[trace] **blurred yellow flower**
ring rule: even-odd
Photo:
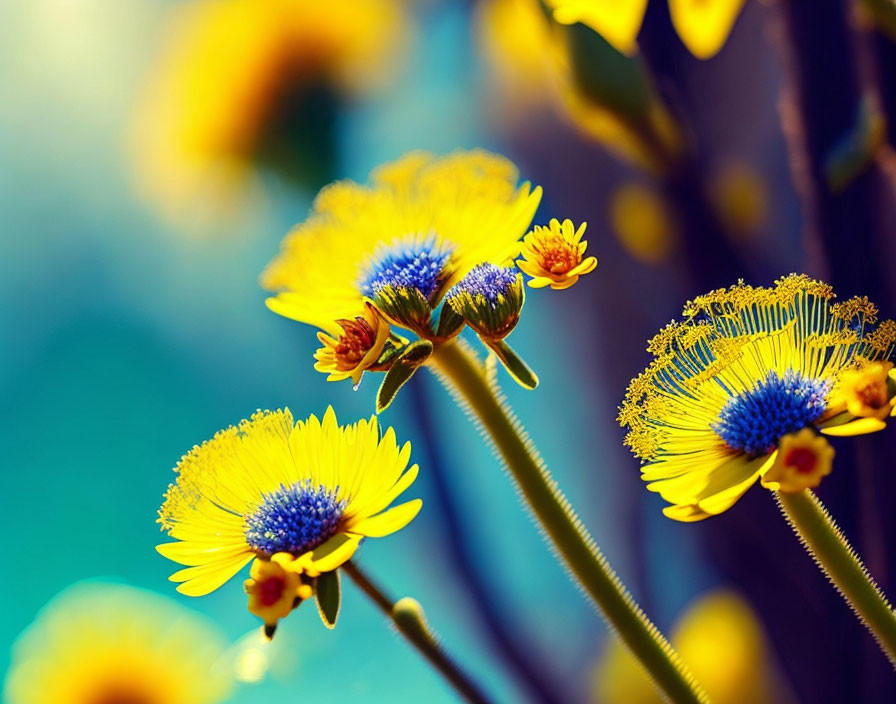
[[[754,704],[773,700],[772,680],[767,647],[760,623],[750,606],[736,593],[720,590],[704,594],[683,613],[672,633],[670,640],[714,704]],[[593,687],[594,701],[604,704],[659,704],[664,701],[646,671],[618,639],[612,639],[594,671]]]
[[[184,3],[172,11],[165,44],[137,106],[131,138],[135,152],[138,184],[146,197],[179,223],[205,210],[219,214],[251,192],[253,167],[276,131],[293,123],[308,93],[322,87],[337,97],[348,97],[381,85],[408,30],[404,8],[398,0],[204,0]]]
[[[655,265],[664,261],[676,247],[678,238],[674,215],[670,211],[664,199],[653,189],[634,183],[627,183],[615,189],[610,198],[609,209],[609,218],[617,240],[633,259],[646,264]]]
[[[555,21],[564,24],[582,23],[589,26],[604,37],[608,43],[622,53],[632,55],[637,49],[636,38],[642,24],[647,4],[647,0],[545,0],[552,7]],[[740,12],[745,0],[668,0],[671,19],[676,31],[684,44],[697,58],[706,59],[713,57],[724,45]]]
[[[222,701],[228,696],[232,686],[231,676],[218,663],[228,644],[212,622],[166,598],[148,591],[112,583],[82,582],[66,589],[50,602],[13,645],[12,660],[5,682],[4,701],[8,704],[209,704]]]
[[[731,162],[724,165],[711,179],[711,197],[719,217],[729,233],[736,236],[747,237],[759,234],[767,219],[769,204],[769,196],[767,184],[761,174],[753,167],[747,164],[738,162]]]

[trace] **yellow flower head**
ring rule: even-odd
[[[11,664],[6,677],[3,700],[9,704],[110,704],[121,702],[148,704],[213,704],[224,700],[230,692],[232,680],[225,670],[215,666],[227,645],[214,623],[166,598],[144,590],[111,583],[81,582],[68,588],[48,604],[14,644]]]
[[[440,157],[416,151],[373,172],[369,186],[346,181],[334,183],[319,194],[310,217],[285,238],[280,252],[262,275],[262,286],[278,293],[266,302],[275,313],[327,330],[337,320],[354,317],[368,299],[393,322],[417,330],[429,324],[428,316],[448,289],[463,278],[474,266],[485,262],[503,264],[515,254],[517,242],[530,223],[541,197],[541,189],[517,184],[517,169],[503,157],[477,150]]]
[[[188,567],[171,575],[181,593],[197,597],[217,589],[254,558],[276,564],[253,569],[250,593],[255,614],[267,605],[273,612],[287,604],[285,598],[265,605],[261,582],[280,568],[313,577],[335,570],[351,557],[364,537],[382,537],[401,529],[413,519],[422,505],[418,498],[390,508],[390,504],[416,479],[417,464],[407,469],[411,445],[398,446],[391,427],[381,436],[376,418],[341,427],[331,407],[320,421],[315,415],[296,423],[288,410],[258,412],[238,426],[227,428],[183,457],[177,468],[177,481],[170,486],[159,516],[162,527],[174,541],[156,547],[163,556]]]
[[[521,250],[522,259],[518,261],[519,268],[531,278],[528,283],[529,287],[538,288],[548,286],[558,290],[568,288],[576,283],[579,277],[593,271],[597,265],[597,258],[593,257],[582,258],[587,247],[587,242],[581,240],[587,223],[582,223],[577,230],[568,218],[561,223],[553,218],[547,227],[537,226],[524,238]]]
[[[780,458],[779,470],[791,466],[781,446],[783,436],[798,435],[787,442],[807,440],[801,429],[815,429],[827,435],[849,435],[877,431],[886,425],[880,417],[859,415],[848,407],[843,388],[855,388],[850,376],[856,369],[877,380],[881,376],[874,365],[893,356],[896,326],[891,320],[877,324],[877,310],[866,297],[834,303],[831,287],[805,276],[791,275],[778,280],[773,288],[753,287],[742,283],[701,296],[684,306],[685,319],[663,329],[647,346],[656,359],[631,384],[618,416],[621,424],[630,429],[625,442],[645,463],[641,477],[671,505],[663,511],[668,517],[685,521],[699,520],[726,510]],[[823,468],[823,450],[816,443],[813,447]],[[887,386],[888,404],[895,389]]]
[[[648,0],[546,0],[552,8],[555,21],[565,24],[580,22],[589,26],[621,53],[632,54],[637,50],[636,38],[642,24]],[[707,59],[717,54],[726,41],[739,14],[745,0],[668,0],[670,13],[674,27],[685,46],[698,58]]]
[[[350,378],[355,386],[359,384],[363,372],[375,366],[390,334],[390,326],[370,303],[365,303],[362,315],[335,321],[342,331],[331,335],[321,331],[317,337],[324,346],[315,353],[315,369],[328,374],[327,381],[335,381]]]
[[[146,196],[173,217],[182,219],[200,203],[211,201],[218,210],[231,203],[233,194],[244,192],[254,160],[276,131],[295,122],[295,116],[283,116],[302,104],[310,90],[324,88],[334,95],[350,97],[380,84],[392,65],[406,29],[405,11],[400,0],[328,0],[324,3],[299,0],[200,0],[176,8],[172,13],[163,50],[137,106],[132,137],[140,184]]]
[[[762,485],[769,489],[787,492],[798,492],[804,489],[817,487],[824,476],[830,474],[835,452],[826,439],[808,428],[804,428],[795,433],[786,435],[780,439],[775,459],[768,470],[761,478]]]

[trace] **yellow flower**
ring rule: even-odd
[[[364,371],[375,366],[390,334],[390,326],[370,303],[364,303],[363,314],[352,319],[342,319],[335,322],[343,330],[332,335],[319,331],[318,337],[323,346],[314,355],[316,360],[315,369],[328,374],[327,381],[335,381],[350,378],[355,386],[359,384]]]
[[[376,418],[340,427],[331,407],[320,421],[313,415],[296,423],[288,410],[258,412],[237,427],[232,426],[186,454],[177,467],[178,479],[170,486],[158,520],[174,542],[158,545],[159,553],[187,567],[170,576],[182,594],[202,596],[221,586],[254,558],[275,562],[277,566],[313,577],[336,569],[351,557],[364,537],[382,537],[405,527],[422,507],[419,498],[390,508],[390,504],[416,479],[418,465],[407,468],[411,445],[398,446],[391,427],[381,436]],[[277,568],[263,565],[252,571],[255,582]],[[296,560],[277,556],[284,552]]]
[[[329,322],[353,316],[369,298],[391,321],[416,330],[449,288],[465,276],[473,267],[484,262],[503,264],[515,255],[518,240],[530,223],[541,197],[541,188],[531,189],[528,183],[517,185],[517,172],[512,163],[502,157],[477,150],[438,157],[422,152],[413,152],[372,172],[370,186],[346,181],[334,183],[319,193],[310,217],[284,239],[280,254],[271,262],[262,276],[262,286],[279,293],[266,301],[269,308],[280,315],[323,328]],[[414,318],[400,317],[400,308],[414,311]]]
[[[881,430],[885,425],[883,418],[853,414],[844,396],[842,379],[849,383],[852,371],[867,369],[865,373],[879,380],[881,371],[872,365],[893,356],[896,325],[892,320],[877,324],[877,308],[865,297],[834,303],[831,287],[805,276],[791,275],[778,280],[773,288],[753,287],[742,283],[701,296],[684,306],[685,320],[668,325],[647,346],[656,359],[631,383],[619,414],[619,422],[630,430],[624,442],[645,462],[641,477],[670,504],[663,512],[675,520],[696,521],[727,510],[743,493],[774,466],[783,449],[779,447],[783,437],[807,428],[829,435],[851,435]],[[789,464],[785,454],[776,473]],[[888,404],[895,388],[887,386]]]
[[[617,188],[612,194],[610,204],[610,220],[618,241],[633,258],[645,264],[655,265],[664,261],[672,252],[677,245],[678,233],[674,224],[675,220],[663,198],[653,189],[634,183],[628,183]]]
[[[32,624],[20,635],[13,647],[11,664],[5,680],[4,701],[8,704],[112,704],[120,702],[147,704],[211,704],[225,700],[233,682],[223,669],[215,666],[228,644],[212,622],[168,599],[148,591],[112,583],[82,582],[68,588],[47,605]]]
[[[804,489],[817,487],[824,476],[830,474],[835,452],[826,439],[808,428],[804,428],[796,433],[785,435],[781,438],[775,458],[771,466],[761,479],[762,485],[773,491],[798,492]]]
[[[878,362],[844,373],[835,391],[846,405],[847,411],[857,417],[884,419],[893,412],[893,393],[892,382],[888,383],[893,367],[892,362]]]
[[[750,704],[775,700],[768,658],[769,650],[758,618],[743,598],[732,592],[717,589],[702,596],[681,615],[670,639],[714,704]],[[659,704],[664,701],[644,668],[618,639],[613,638],[595,671],[594,684],[595,700],[607,704]]]
[[[582,223],[577,230],[568,218],[561,224],[558,220],[552,219],[547,227],[537,226],[524,238],[521,250],[522,259],[518,261],[519,268],[532,278],[527,282],[530,287],[537,288],[548,286],[558,290],[568,288],[576,283],[579,277],[593,271],[597,265],[597,260],[594,256],[582,259],[588,243],[581,240],[587,223]]]
[[[232,208],[232,202],[255,186],[251,174],[265,148],[296,120],[295,111],[305,105],[312,91],[323,89],[337,98],[349,98],[378,85],[389,71],[407,28],[403,3],[398,0],[329,0],[324,3],[295,0],[200,0],[179,6],[172,13],[162,51],[136,107],[131,139],[135,153],[138,183],[147,198],[179,223],[202,215]],[[281,161],[288,155],[280,153],[274,156]],[[278,143],[281,153],[288,142]]]
[[[274,626],[280,618],[284,618],[292,611],[296,604],[311,597],[312,587],[300,579],[303,573],[313,578],[319,575],[305,555],[301,563],[306,563],[297,570],[293,565],[296,560],[291,554],[281,552],[272,556],[270,560],[255,559],[250,570],[250,579],[245,581],[244,588],[249,598],[248,611],[262,619],[267,626]]]
[[[563,24],[584,23],[600,34],[621,53],[632,54],[637,50],[636,38],[642,24],[647,4],[647,0],[547,0],[548,5],[552,6],[554,19]],[[686,47],[698,58],[707,59],[717,54],[727,39],[745,1],[741,0],[668,0],[670,13],[674,27]]]

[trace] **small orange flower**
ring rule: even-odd
[[[769,489],[787,492],[797,492],[818,486],[822,478],[831,473],[834,450],[823,436],[818,435],[809,428],[804,428],[796,433],[786,435],[782,437],[773,463],[761,480],[762,485]]]
[[[571,220],[565,219],[562,224],[556,219],[552,219],[547,227],[537,226],[524,238],[521,250],[522,259],[516,263],[522,271],[532,277],[527,284],[531,287],[538,288],[549,286],[555,290],[565,289],[575,284],[579,277],[592,271],[598,265],[595,256],[582,259],[588,243],[581,240],[587,224],[583,223],[576,230]]]
[[[363,314],[352,319],[343,319],[336,321],[342,329],[342,333],[337,336],[332,336],[324,332],[318,332],[318,338],[323,345],[315,354],[315,369],[328,374],[327,381],[339,381],[350,377],[355,387],[359,384],[363,372],[374,365],[380,356],[390,333],[389,325],[371,304],[365,303]]]

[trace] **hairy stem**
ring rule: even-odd
[[[526,504],[565,563],[570,573],[592,599],[616,632],[641,662],[667,697],[674,702],[707,702],[706,697],[669,643],[638,606],[614,572],[554,481],[525,432],[503,400],[482,366],[463,342],[452,342],[439,347],[433,355],[432,361],[443,380],[461,404],[468,408],[504,461]]]
[[[812,557],[874,637],[892,664],[896,667],[896,613],[872,578],[859,558],[818,498],[809,489],[795,493],[775,492],[775,497],[784,515]]]
[[[396,628],[444,677],[463,698],[472,704],[491,704],[491,700],[484,694],[482,690],[444,651],[440,645],[437,638],[427,624],[422,610],[417,602],[407,598],[394,602],[372,581],[356,563],[348,561],[341,568],[353,581],[394,624]]]

